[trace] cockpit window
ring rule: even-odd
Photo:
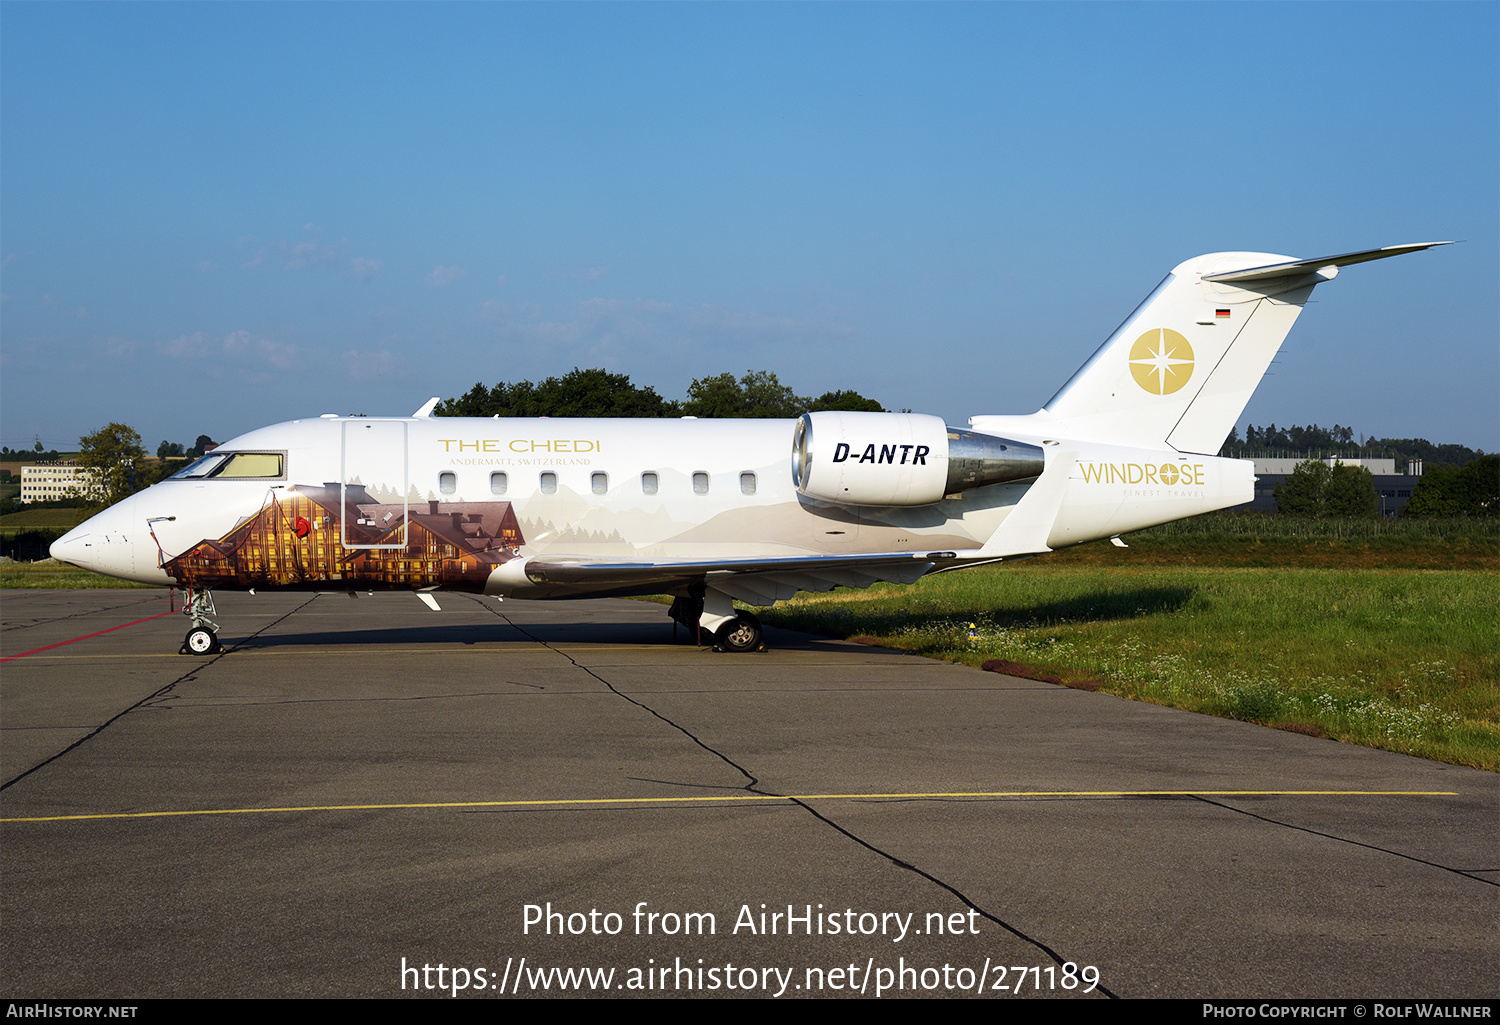
[[[183,469],[172,475],[171,479],[185,479],[206,477],[217,468],[228,458],[228,454],[210,453],[195,461]]]
[[[205,456],[173,475],[172,479],[279,479],[284,477],[284,453],[236,452],[226,453],[216,451]]]
[[[223,467],[214,472],[212,476],[216,478],[278,478],[283,476],[283,456],[279,453],[233,453]]]

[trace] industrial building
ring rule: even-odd
[[[95,490],[92,471],[79,466],[75,460],[22,465],[20,477],[21,490],[16,500],[22,504],[89,496],[91,491]]]
[[[1397,474],[1393,458],[1358,458],[1328,457],[1321,460],[1331,466],[1338,464],[1365,467],[1372,475],[1382,517],[1396,517],[1410,500],[1416,485],[1421,479],[1422,465],[1418,459],[1410,461],[1407,474]],[[1296,458],[1255,458],[1254,462],[1256,478],[1254,500],[1249,504],[1238,508],[1243,511],[1274,513],[1279,512],[1274,499],[1275,487],[1293,474],[1297,465],[1308,460]]]

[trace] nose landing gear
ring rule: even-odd
[[[213,617],[217,614],[210,590],[197,590],[190,587],[184,590],[183,614],[190,618],[192,625],[185,638],[180,653],[202,656],[217,653],[222,649],[217,635],[219,627]]]

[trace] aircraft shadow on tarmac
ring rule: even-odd
[[[237,638],[227,631],[223,638],[225,648],[252,651],[287,647],[338,646],[395,647],[421,645],[457,645],[539,643],[551,645],[620,645],[624,646],[671,645],[675,638],[671,622],[607,621],[584,621],[565,624],[464,624],[292,632]],[[813,649],[831,642],[826,639],[772,628],[775,634],[774,647],[778,650]],[[674,643],[686,649],[694,646],[687,630],[678,626]],[[702,648],[712,644],[705,632]]]
[[[656,645],[666,644],[693,645],[689,632],[668,622],[610,621],[591,618],[572,623],[443,623],[375,629],[363,628],[270,634],[242,639],[226,636],[224,645],[248,651],[293,646],[394,646],[505,643]],[[1066,599],[1011,608],[972,607],[926,612],[919,609],[880,613],[862,610],[858,631],[876,634],[962,621],[974,621],[1001,628],[1022,628],[1125,620],[1178,611],[1192,598],[1195,588],[1158,586],[1102,590]],[[774,647],[780,650],[812,649],[829,642],[826,638],[776,629]]]

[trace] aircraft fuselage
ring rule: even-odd
[[[241,589],[450,589],[530,598],[620,592],[620,587],[536,582],[506,565],[516,559],[633,560],[664,563],[940,551],[973,556],[1030,487],[1030,479],[981,487],[917,506],[855,506],[807,498],[792,479],[792,442],[797,420],[610,420],[351,417],[293,421],[249,432],[215,451],[281,456],[277,477],[171,479],[131,497],[80,527],[58,544],[57,557],[127,580]],[[1254,486],[1247,462],[1148,450],[1073,445],[1079,454],[1049,547],[1078,543],[1249,501]],[[844,458],[900,467],[901,444],[873,442]],[[1050,452],[1055,439],[1033,439]]]

